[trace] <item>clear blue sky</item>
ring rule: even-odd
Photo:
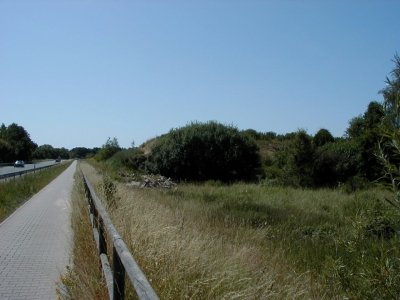
[[[394,66],[391,60],[396,52],[400,52],[400,1],[320,1],[244,0],[128,1],[72,0],[66,1],[0,0],[0,123],[8,124],[15,122],[25,127],[36,143],[69,148],[77,146],[93,147],[102,145],[108,137],[116,137],[122,147],[129,147],[133,140],[138,145],[150,138],[168,132],[171,128],[185,125],[189,122],[215,120],[243,129],[252,128],[260,131],[291,132],[303,127],[312,135],[320,128],[327,128],[336,136],[343,136],[350,119],[364,112],[369,102],[383,99],[377,92],[384,87],[384,80]]]

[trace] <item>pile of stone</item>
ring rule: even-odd
[[[171,178],[168,178],[163,176],[147,175],[142,175],[140,181],[135,180],[131,181],[127,184],[129,186],[143,188],[164,188],[169,189],[174,187],[178,184],[174,183]]]

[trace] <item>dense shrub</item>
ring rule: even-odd
[[[189,180],[217,180],[226,181],[255,179],[260,166],[260,159],[257,146],[254,141],[246,134],[241,133],[234,127],[230,126],[226,126],[216,122],[209,122],[207,123],[192,123],[184,127],[172,130],[166,135],[159,139],[153,149],[148,166],[150,171],[155,172],[178,179]]]
[[[113,165],[117,168],[126,168],[136,170],[144,170],[145,168],[146,157],[141,149],[135,148],[136,149],[132,149],[122,150],[114,154],[108,161],[109,163]]]
[[[313,165],[313,177],[315,186],[335,186],[339,182],[345,182],[357,175],[361,159],[357,142],[347,139],[348,140],[343,140],[333,143],[329,143],[317,149],[315,155]]]

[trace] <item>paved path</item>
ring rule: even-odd
[[[70,195],[74,181],[73,177],[76,167],[76,160],[71,166],[52,182],[33,197],[0,225],[0,299],[56,299],[56,283],[70,261],[70,253],[72,241],[72,232],[70,224]]]

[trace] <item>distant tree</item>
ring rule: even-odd
[[[55,159],[59,157],[63,159],[68,159],[69,157],[69,152],[67,149],[63,148],[55,148],[50,145],[46,144],[40,146],[35,150],[33,154],[33,158],[38,159]]]
[[[384,106],[380,103],[375,101],[369,103],[367,110],[364,115],[365,125],[366,130],[370,129],[374,129],[380,126],[383,118],[385,114],[384,110]]]
[[[3,123],[0,127],[0,138],[3,142],[3,148],[7,144],[8,149],[11,151],[6,159],[10,161],[18,159],[26,160],[30,160],[32,156],[33,151],[36,149],[37,145],[31,140],[29,135],[27,131],[23,127],[16,124],[17,123],[13,123],[6,127]]]
[[[291,184],[300,186],[305,187],[309,187],[313,185],[312,176],[314,153],[314,149],[312,144],[312,140],[305,130],[299,130],[296,135],[293,141],[292,150],[292,154],[289,160],[289,175]]]
[[[319,147],[324,145],[328,143],[334,142],[334,138],[330,132],[326,129],[320,129],[316,134],[313,139],[313,142],[316,147]]]
[[[381,134],[381,126],[384,115],[384,112],[382,104],[375,102],[371,102],[369,105],[364,117],[365,126],[364,133],[360,138],[361,160],[361,174],[371,181],[377,179],[383,175],[381,165],[379,160],[377,156],[379,149],[378,144],[382,137]]]
[[[260,139],[261,134],[255,130],[253,129],[247,129],[242,132],[245,134],[246,134],[252,138],[256,140]]]
[[[38,159],[53,159],[57,157],[57,155],[55,149],[50,145],[47,144],[37,147],[33,154],[33,158]]]
[[[369,103],[367,110],[364,114],[351,120],[347,133],[348,137],[355,140],[358,144],[359,150],[361,156],[359,168],[359,175],[368,179],[369,180],[375,180],[382,176],[382,172],[379,160],[376,155],[379,151],[378,144],[382,137],[381,132],[382,121],[384,120],[384,107],[381,103],[373,101]]]
[[[69,151],[69,150],[63,147],[61,148],[57,148],[55,149],[57,154],[57,157],[61,157],[63,159],[68,159],[70,158]]]
[[[363,116],[359,116],[350,120],[349,125],[349,126],[346,131],[347,136],[350,138],[358,138],[362,136],[364,132],[364,127],[365,123],[364,118]]]
[[[71,158],[86,158],[94,155],[101,149],[99,148],[95,148],[91,149],[83,147],[76,147],[72,149],[69,152]]]
[[[9,143],[3,139],[0,139],[0,163],[3,163],[12,161],[13,159],[11,155],[12,149]]]
[[[274,139],[278,136],[277,135],[276,133],[272,131],[268,131],[268,132],[263,133],[263,137],[268,140],[270,139]]]
[[[113,156],[116,153],[121,150],[121,148],[116,138],[115,137],[112,139],[109,137],[106,142],[102,147],[99,152],[95,156],[97,160],[106,160]]]

